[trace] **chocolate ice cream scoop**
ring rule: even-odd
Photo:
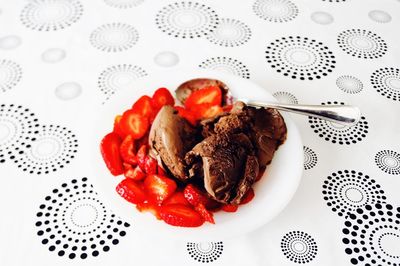
[[[257,159],[254,155],[254,151],[253,146],[249,138],[243,133],[237,134],[215,134],[206,138],[192,149],[186,156],[186,163],[193,167],[188,171],[193,175],[202,175],[204,179],[204,187],[211,197],[220,202],[227,203],[239,204],[241,199],[254,182],[258,172],[258,164]]]
[[[186,170],[186,165],[184,159],[185,154],[198,142],[195,130],[185,119],[178,115],[177,111],[171,106],[164,106],[158,113],[154,121],[150,130],[149,143],[151,149],[151,153],[159,157],[166,168],[170,171],[172,175],[179,179],[185,181],[188,177]]]

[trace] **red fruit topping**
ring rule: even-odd
[[[136,157],[137,159],[138,165],[144,172],[145,170],[145,166],[147,155],[147,147],[146,145],[142,145],[138,150]]]
[[[223,112],[223,110],[221,106],[217,105],[203,104],[199,104],[201,105],[196,105],[193,110],[194,116],[195,114],[196,119],[201,119],[212,118],[219,114]]]
[[[204,104],[217,105],[221,105],[222,98],[222,94],[220,88],[217,86],[211,86],[199,90],[194,92],[187,98],[185,102],[185,106],[187,109],[191,109],[196,105]]]
[[[191,125],[195,126],[197,124],[197,120],[194,114],[190,111],[180,106],[175,106],[174,108],[178,111],[178,115],[179,115],[188,121]]]
[[[183,192],[186,199],[192,206],[196,206],[200,204],[200,203],[210,209],[216,208],[219,204],[207,196],[206,192],[201,191],[200,189],[191,184],[188,184],[185,188]]]
[[[166,171],[161,167],[163,166],[157,165],[157,174],[165,176],[167,175]]]
[[[175,102],[173,97],[167,88],[160,88],[156,90],[152,97],[152,102],[154,107],[158,110],[163,106],[165,105],[169,105],[173,106]]]
[[[113,132],[108,134],[102,139],[100,146],[101,153],[104,161],[111,174],[115,176],[122,174],[124,171],[124,169],[119,151],[119,147],[120,147],[122,141],[119,135]]]
[[[162,219],[168,224],[175,226],[186,227],[196,227],[201,226],[204,222],[204,220],[199,213],[198,213],[191,208],[187,206],[179,204],[174,204],[172,205],[165,205],[160,208],[160,215]]]
[[[215,224],[214,218],[212,213],[206,209],[204,205],[200,203],[200,204],[195,207],[195,210],[202,216],[204,220],[213,224]]]
[[[246,193],[241,200],[240,204],[245,204],[249,202],[254,198],[255,194],[253,188],[250,188]]]
[[[125,136],[125,135],[122,131],[120,127],[120,121],[122,117],[122,115],[117,115],[114,119],[113,132],[117,134],[122,138],[126,137]]]
[[[161,220],[160,212],[160,208],[158,205],[148,202],[143,202],[145,203],[140,203],[136,205],[136,208],[141,212],[149,212],[153,214],[158,220]]]
[[[116,190],[119,195],[129,202],[136,204],[144,202],[146,199],[146,194],[145,194],[143,189],[140,184],[131,179],[124,179],[117,185]]]
[[[188,206],[192,206],[191,205],[186,199],[182,191],[178,191],[176,192],[164,201],[163,205],[179,204]]]
[[[121,144],[120,149],[120,154],[124,162],[132,165],[136,165],[137,163],[137,159],[135,153],[135,143],[132,136],[131,135],[127,135]]]
[[[138,181],[143,180],[146,176],[146,175],[139,166],[134,167],[136,168],[131,167],[130,169],[125,170],[124,176],[133,180]]]
[[[144,182],[144,186],[146,194],[147,193],[149,201],[153,202],[159,205],[166,199],[174,193],[177,187],[175,181],[171,179],[164,176],[158,175],[149,175],[145,178]]]
[[[224,112],[230,112],[232,110],[233,106],[234,105],[225,105],[227,106],[223,106],[222,108]]]
[[[149,156],[146,156],[145,160],[145,164],[144,166],[146,174],[157,174],[157,169],[158,165],[157,160]]]
[[[139,114],[132,110],[127,110],[129,111],[125,111],[119,123],[121,131],[126,135],[130,135],[135,139],[139,139],[145,135],[149,127],[149,122],[147,118]]]
[[[236,212],[238,208],[238,206],[237,205],[229,204],[225,204],[227,205],[223,205],[221,209],[226,212]]]
[[[132,109],[132,111],[144,117],[146,117],[151,121],[153,121],[156,114],[154,107],[152,103],[152,98],[146,95],[145,95],[141,97],[133,104]]]

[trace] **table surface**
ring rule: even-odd
[[[0,175],[3,182],[0,188],[0,265],[124,265],[128,264],[161,265],[297,265],[400,265],[400,177],[399,113],[400,109],[400,1],[392,0],[293,0],[219,1],[79,0],[0,0]],[[304,147],[304,170],[301,183],[293,199],[280,215],[257,231],[238,238],[203,243],[147,238],[135,230],[135,224],[126,223],[104,203],[97,191],[90,165],[89,145],[84,140],[88,133],[89,109],[96,112],[120,89],[134,87],[135,80],[171,69],[178,70],[203,68],[229,72],[260,84],[280,101],[290,103],[331,104],[340,103],[358,105],[362,112],[362,119],[356,126],[347,127],[307,117],[293,116],[302,136]]]

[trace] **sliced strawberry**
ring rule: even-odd
[[[133,138],[131,135],[127,135],[121,144],[120,149],[120,153],[123,161],[126,163],[133,165],[137,165],[137,159],[135,153],[135,143]]]
[[[135,139],[139,139],[145,135],[149,127],[149,122],[147,118],[139,114],[132,110],[127,110],[129,111],[125,111],[119,123],[121,131],[126,135],[130,135]]]
[[[186,199],[192,206],[196,206],[201,203],[209,209],[213,209],[219,206],[219,204],[207,196],[206,192],[201,191],[200,189],[191,184],[188,184],[185,188],[183,192]]]
[[[157,174],[157,169],[158,165],[157,160],[149,156],[146,156],[145,161],[144,167],[145,169],[146,174],[150,175],[151,174]]]
[[[195,116],[192,112],[187,109],[184,108],[180,106],[175,106],[174,108],[177,110],[179,115],[187,120],[191,125],[195,126],[197,124],[197,120]]]
[[[156,114],[155,109],[152,103],[152,98],[146,95],[142,96],[133,104],[133,105],[131,109],[136,113],[144,117],[147,117],[151,122],[153,121]]]
[[[116,190],[119,195],[129,202],[136,204],[144,202],[146,199],[146,195],[143,189],[140,184],[131,179],[124,179],[117,185]]]
[[[245,204],[249,202],[254,198],[255,194],[253,188],[250,188],[246,193],[241,200],[240,204]]]
[[[221,106],[217,105],[204,104],[200,104],[193,107],[193,114],[195,115],[196,119],[201,119],[212,118],[219,114],[223,112],[223,110]]]
[[[238,205],[228,204],[224,205],[223,205],[221,209],[226,212],[236,212],[238,208]]]
[[[191,208],[187,206],[179,204],[174,204],[172,205],[165,205],[160,208],[160,215],[162,219],[168,224],[175,226],[186,227],[196,227],[201,226],[204,222],[204,220],[199,213],[198,213]]]
[[[158,165],[157,166],[157,174],[165,176],[167,175],[165,170],[164,170],[162,166]]]
[[[144,202],[136,205],[136,208],[141,212],[149,212],[153,214],[158,220],[161,220],[160,211],[160,207],[157,205],[153,203],[148,202]]]
[[[167,105],[173,106],[175,102],[173,97],[167,88],[160,88],[156,90],[152,97],[152,103],[156,110],[159,110],[162,106]]]
[[[122,117],[122,115],[117,115],[114,119],[113,132],[117,134],[122,138],[126,137],[125,136],[125,135],[122,131],[120,127],[120,121]]]
[[[148,150],[147,149],[147,145],[142,145],[138,150],[136,157],[137,157],[138,166],[144,171],[145,171],[145,167],[147,155]]]
[[[201,104],[220,105],[221,105],[222,98],[222,94],[221,89],[217,86],[209,86],[211,87],[206,87],[197,91],[193,92],[186,100],[185,103],[185,107],[188,109],[192,109],[193,106]]]
[[[126,169],[124,175],[127,178],[129,178],[136,181],[140,181],[144,179],[146,176],[145,172],[143,172],[141,168],[138,166],[134,167],[129,168],[131,169]]]
[[[215,224],[214,218],[212,213],[206,209],[204,205],[200,203],[200,204],[195,207],[195,210],[202,216],[204,220],[213,224]]]
[[[104,161],[105,161],[107,167],[111,173],[112,175],[116,176],[122,174],[124,171],[124,169],[119,151],[119,147],[120,147],[122,141],[119,135],[113,132],[108,134],[102,139],[100,146],[101,153]]]
[[[174,193],[177,187],[175,181],[167,177],[159,175],[149,175],[145,178],[144,182],[144,186],[146,194],[147,193],[149,201],[156,203],[159,205],[166,199]]]
[[[163,205],[179,204],[188,206],[192,206],[191,205],[186,199],[182,191],[178,191],[176,192],[164,201]]]

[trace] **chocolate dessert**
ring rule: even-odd
[[[152,126],[150,134],[150,146],[161,159],[166,168],[178,179],[183,181],[199,179],[210,197],[221,203],[234,204],[239,204],[242,198],[251,187],[255,181],[260,169],[264,169],[271,161],[275,151],[284,141],[286,137],[286,125],[281,115],[275,109],[255,108],[247,106],[241,102],[236,102],[231,111],[222,113],[213,118],[201,121],[196,129],[175,113],[172,107],[164,106],[158,114]]]

